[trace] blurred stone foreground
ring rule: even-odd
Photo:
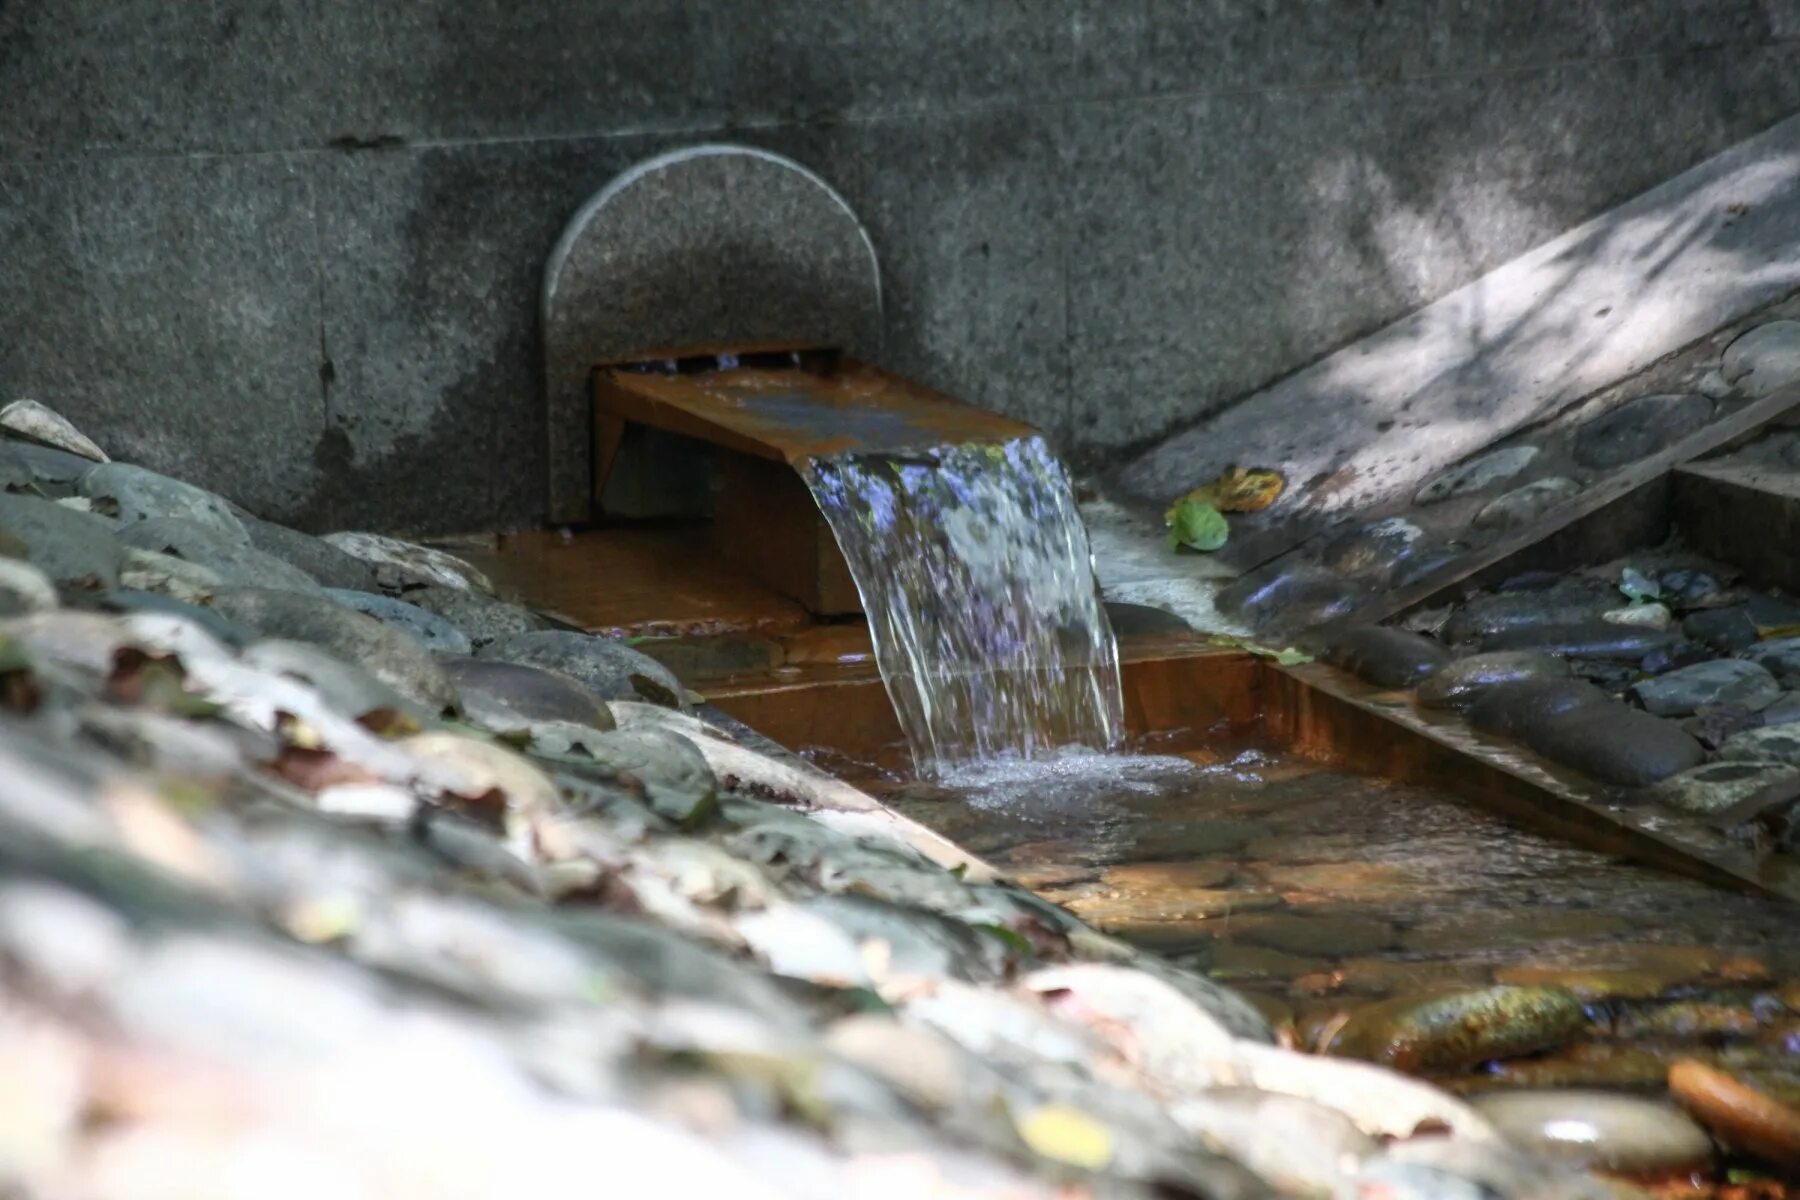
[[[116,462],[47,408],[19,401],[0,414],[0,1171],[5,1195],[163,1200],[571,1195],[689,1197],[1578,1197],[1620,1190],[1531,1160],[1451,1096],[1378,1067],[1277,1049],[1262,1018],[1235,994],[1092,931],[926,832],[689,698],[663,668],[621,644],[564,630],[496,596],[478,571],[443,552],[365,534],[307,535],[262,522],[200,488]]]

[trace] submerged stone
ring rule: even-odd
[[[1347,574],[1390,570],[1410,553],[1423,532],[1418,526],[1401,518],[1387,518],[1358,527],[1338,535],[1326,543],[1320,552],[1320,562],[1331,570]]]
[[[1704,1063],[1687,1059],[1671,1066],[1667,1081],[1672,1094],[1700,1123],[1713,1131],[1723,1143],[1746,1150],[1780,1167],[1800,1168],[1800,1112],[1762,1091]]]
[[[1756,625],[1752,619],[1746,606],[1739,605],[1731,607],[1701,610],[1686,617],[1682,623],[1683,632],[1690,638],[1725,653],[1734,654],[1755,645],[1759,637]]]
[[[1552,655],[1532,650],[1517,650],[1480,653],[1455,660],[1442,667],[1419,685],[1417,700],[1424,707],[1448,709],[1465,708],[1486,691],[1499,684],[1530,680],[1563,679],[1570,675],[1568,663]]]
[[[1800,687],[1800,636],[1768,640],[1756,645],[1745,653],[1744,658],[1761,666],[1775,676],[1787,687]]]
[[[1755,711],[1767,706],[1780,694],[1780,686],[1767,670],[1753,662],[1725,659],[1685,667],[1635,685],[1631,691],[1649,713],[1660,716],[1686,716],[1705,706],[1736,705]]]
[[[1417,503],[1426,505],[1490,489],[1515,478],[1526,470],[1540,454],[1538,446],[1522,445],[1494,450],[1444,471],[1420,489],[1415,498]]]
[[[1410,1073],[1448,1073],[1462,1071],[1488,1060],[1520,1056],[1556,1047],[1578,1032],[1586,1022],[1583,1008],[1571,993],[1553,988],[1498,986],[1475,991],[1423,997],[1400,997],[1355,1011],[1327,1047],[1330,1054],[1379,1062]]]
[[[1541,723],[1526,731],[1524,741],[1534,751],[1556,763],[1577,770],[1605,784],[1622,787],[1638,787],[1652,784],[1695,766],[1704,761],[1704,750],[1700,743],[1674,723],[1611,701],[1601,706],[1577,708],[1558,720]]]
[[[336,602],[381,622],[415,639],[426,648],[436,653],[452,655],[467,655],[474,649],[468,636],[444,618],[415,605],[378,594],[327,588],[326,593]]]
[[[1608,706],[1616,703],[1606,693],[1584,680],[1547,678],[1526,678],[1491,685],[1469,705],[1467,712],[1469,723],[1479,731],[1513,737],[1520,737],[1548,726],[1578,708]]]
[[[1330,623],[1348,615],[1367,598],[1364,590],[1355,583],[1289,557],[1245,575],[1220,590],[1216,598],[1220,610],[1239,616],[1257,629],[1303,630]]]
[[[661,664],[618,641],[575,632],[545,631],[506,636],[478,649],[478,657],[545,668],[569,676],[605,700],[645,700],[671,707],[681,707],[683,690],[677,678]]]
[[[1660,1101],[1590,1090],[1524,1091],[1478,1098],[1473,1106],[1505,1136],[1522,1149],[1574,1166],[1632,1174],[1661,1174],[1705,1166],[1712,1158],[1712,1142],[1706,1132],[1680,1110]]]
[[[1417,634],[1380,626],[1360,626],[1332,632],[1324,641],[1322,658],[1349,671],[1366,681],[1382,687],[1405,688],[1418,684],[1449,661],[1449,653],[1436,642]]]
[[[1446,640],[1456,643],[1477,642],[1505,631],[1575,624],[1598,618],[1604,612],[1616,606],[1620,598],[1616,589],[1585,581],[1560,582],[1546,589],[1495,593],[1475,597],[1453,614],[1442,630]]]
[[[1775,762],[1800,767],[1800,724],[1788,723],[1752,729],[1736,734],[1727,740],[1720,752],[1720,758],[1727,761],[1740,760]]]
[[[1396,929],[1387,922],[1365,917],[1354,917],[1265,915],[1249,918],[1242,929],[1233,934],[1246,941],[1294,954],[1321,955],[1334,958],[1372,953],[1392,946],[1396,939]]]
[[[357,665],[435,713],[453,705],[456,695],[447,677],[429,653],[416,640],[369,617],[338,604],[325,596],[256,588],[224,588],[215,593],[210,604],[217,611],[267,637],[284,638],[320,646],[347,662]]]
[[[1514,529],[1531,522],[1565,503],[1580,493],[1580,485],[1574,480],[1562,477],[1554,477],[1535,481],[1505,494],[1490,502],[1477,513],[1473,523],[1476,528],[1501,531]]]
[[[1588,422],[1577,432],[1573,453],[1577,462],[1593,468],[1615,468],[1656,453],[1705,426],[1713,418],[1714,404],[1707,396],[1695,394],[1666,394],[1638,397]]]
[[[1651,793],[1653,799],[1668,806],[1699,815],[1715,815],[1753,796],[1767,787],[1800,779],[1800,768],[1777,762],[1733,760],[1710,763],[1675,775],[1660,782]]]
[[[457,691],[461,707],[470,719],[497,732],[517,732],[543,722],[570,722],[604,730],[615,726],[610,712],[596,694],[572,678],[552,670],[515,663],[466,657],[441,659],[441,665]]]
[[[1585,659],[1640,660],[1652,653],[1674,647],[1682,640],[1674,632],[1615,624],[1596,617],[1579,623],[1512,628],[1483,637],[1480,643],[1483,650],[1534,649],[1564,657]]]

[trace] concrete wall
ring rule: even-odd
[[[1079,457],[1098,458],[1183,426],[1800,108],[1800,0],[492,0],[0,0],[0,400],[29,394],[65,411],[115,452],[211,484],[263,514],[312,525],[434,530],[526,523],[543,511],[544,423],[535,326],[541,266],[567,217],[619,170],[648,155],[692,141],[733,140],[789,154],[833,182],[870,226],[887,282],[887,365],[1044,426]]]

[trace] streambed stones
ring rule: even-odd
[[[1442,635],[1453,644],[1477,642],[1509,630],[1568,625],[1599,618],[1602,613],[1617,606],[1620,597],[1616,589],[1585,581],[1558,582],[1546,589],[1499,592],[1477,596],[1461,607],[1445,624]]]
[[[1534,481],[1500,496],[1485,506],[1476,514],[1473,524],[1478,529],[1502,531],[1518,528],[1553,510],[1578,495],[1581,489],[1575,480],[1564,477],[1553,477]]]
[[[1787,687],[1800,686],[1800,636],[1768,640],[1755,646],[1744,655],[1746,659],[1756,663],[1774,675]]]
[[[1632,687],[1632,693],[1649,713],[1660,716],[1686,716],[1703,707],[1735,705],[1755,711],[1767,706],[1780,695],[1781,687],[1768,671],[1756,663],[1742,660],[1722,659],[1680,668],[1658,677],[1640,682]]]
[[[117,585],[124,554],[106,521],[90,514],[32,496],[0,493],[0,531],[23,544],[31,562],[58,584],[82,587],[112,587]]]
[[[1465,709],[1487,690],[1499,684],[1533,680],[1567,679],[1570,672],[1565,661],[1534,649],[1480,653],[1455,660],[1435,671],[1418,687],[1417,700],[1423,707],[1443,709]]]
[[[1645,786],[1703,762],[1704,750],[1696,740],[1673,723],[1624,706],[1590,683],[1574,680],[1530,679],[1494,685],[1468,707],[1469,722],[1480,731],[1515,737],[1546,758],[1614,786]]]
[[[1638,661],[1657,651],[1667,651],[1681,644],[1680,636],[1670,631],[1618,624],[1597,616],[1577,623],[1514,627],[1485,636],[1479,641],[1483,650],[1534,649],[1559,656],[1580,659]]]
[[[618,641],[574,632],[544,631],[506,636],[479,648],[477,657],[546,668],[569,676],[605,700],[645,700],[671,707],[680,707],[683,689],[673,674],[660,663]]]
[[[1651,793],[1653,799],[1670,807],[1699,815],[1716,815],[1774,785],[1788,783],[1800,778],[1800,768],[1777,762],[1738,760],[1725,760],[1706,764],[1674,775],[1658,783]]]
[[[248,543],[248,534],[225,500],[213,493],[147,469],[123,463],[111,462],[92,467],[78,482],[79,493],[95,502],[96,507],[127,525],[157,517],[181,518],[203,524],[241,543]]]
[[[1728,738],[1720,753],[1721,760],[1774,762],[1800,768],[1800,724],[1787,723],[1748,730]]]
[[[1583,425],[1576,435],[1573,455],[1581,465],[1596,468],[1616,468],[1658,452],[1700,429],[1712,419],[1715,405],[1707,396],[1696,394],[1645,395],[1629,401]]]
[[[1564,678],[1528,678],[1492,685],[1470,705],[1467,713],[1470,724],[1479,731],[1513,737],[1524,737],[1547,726],[1576,708],[1603,706],[1614,702],[1607,694],[1586,681]]]
[[[1521,445],[1494,450],[1444,471],[1420,489],[1415,497],[1417,504],[1428,505],[1494,488],[1515,478],[1531,466],[1540,453],[1539,447],[1530,445]]]
[[[453,657],[440,660],[444,671],[457,691],[462,709],[471,720],[502,733],[517,732],[545,722],[569,722],[603,730],[614,728],[614,719],[599,697],[586,687],[556,671],[516,663],[465,657]]]
[[[415,605],[379,594],[328,588],[326,594],[336,602],[407,634],[435,653],[454,655],[468,655],[474,649],[468,636],[446,619]]]
[[[1509,1139],[1522,1148],[1574,1166],[1634,1174],[1658,1174],[1704,1166],[1712,1158],[1712,1142],[1704,1130],[1680,1110],[1663,1102],[1594,1090],[1548,1090],[1485,1096],[1472,1101],[1475,1108]]]
[[[1381,687],[1406,688],[1416,685],[1449,661],[1449,654],[1434,641],[1417,634],[1380,626],[1359,626],[1336,631],[1325,638],[1320,655],[1327,661],[1350,671],[1366,681]]]
[[[1572,994],[1557,988],[1496,986],[1480,990],[1424,997],[1401,997],[1356,1010],[1329,1043],[1328,1053],[1378,1062],[1412,1073],[1447,1073],[1465,1070],[1485,1061],[1533,1053],[1558,1046],[1578,1032],[1586,1022],[1583,1008]]]

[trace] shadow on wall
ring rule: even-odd
[[[1260,522],[1266,526],[1300,516],[1327,519],[1409,495],[1425,478],[1524,425],[1541,420],[1800,287],[1800,118],[1795,118],[1576,229],[1141,454],[1114,477],[1122,493],[1153,506],[1234,464],[1281,466],[1294,486]]]

